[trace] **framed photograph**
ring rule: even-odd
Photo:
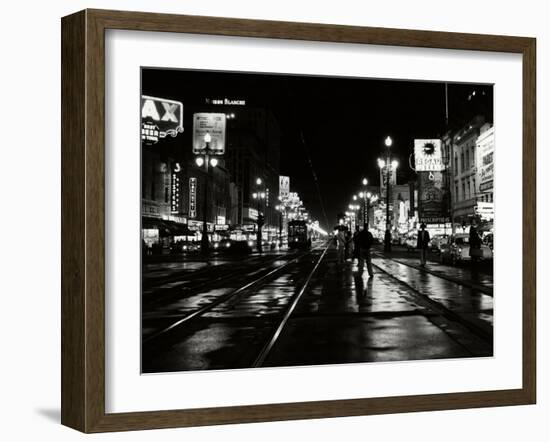
[[[536,221],[535,38],[95,10],[87,10],[62,18],[62,423],[84,433],[529,404],[536,401]]]

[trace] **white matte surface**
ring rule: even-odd
[[[108,412],[120,412],[333,399],[517,388],[521,385],[521,236],[515,227],[521,225],[522,202],[517,183],[521,183],[521,57],[517,55],[445,50],[417,49],[341,44],[119,31],[107,31],[106,102],[107,107],[106,170],[106,331],[107,345],[106,364],[107,394],[106,407]],[[139,191],[140,187],[139,94],[140,66],[317,74],[343,76],[494,83],[496,146],[495,207],[496,211],[495,258],[495,358],[337,365],[312,367],[255,369],[174,373],[158,375],[140,375],[140,309],[139,305],[140,251],[139,233],[140,209]]]
[[[0,325],[2,348],[0,411],[4,417],[0,430],[0,439],[7,441],[106,442],[178,442],[185,441],[262,442],[301,441],[330,442],[360,439],[385,442],[449,442],[482,441],[515,442],[521,441],[548,442],[550,407],[550,339],[550,297],[550,228],[550,207],[548,203],[550,156],[550,81],[550,37],[548,2],[533,0],[506,2],[495,0],[463,0],[459,3],[443,3],[439,0],[392,0],[381,2],[358,0],[323,2],[312,0],[280,0],[269,2],[250,0],[131,0],[53,0],[49,1],[19,0],[4,3],[2,11],[2,68],[0,72],[3,104],[0,114],[8,130],[3,131],[0,182],[2,186],[2,233],[0,267],[3,316]],[[537,38],[537,187],[538,323],[537,328],[538,404],[533,406],[505,407],[323,419],[134,432],[85,435],[60,425],[60,130],[60,17],[88,7],[186,14],[240,17],[446,31],[532,36]],[[521,183],[517,182],[513,194],[503,197],[504,201],[521,193]]]

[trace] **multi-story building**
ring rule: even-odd
[[[245,101],[238,100],[239,105],[227,104],[227,100],[214,100],[206,99],[204,103],[185,104],[185,130],[177,142],[171,141],[176,159],[181,166],[179,185],[178,214],[185,219],[191,230],[198,232],[202,230],[205,185],[207,177],[204,166],[198,167],[192,152],[193,134],[193,114],[199,112],[226,113],[225,153],[217,158],[219,163],[208,173],[207,224],[208,230],[220,234],[228,234],[234,231],[251,232],[255,231],[259,212],[265,218],[264,231],[269,236],[275,236],[278,232],[280,215],[276,209],[278,196],[280,141],[280,130],[273,114],[265,109],[247,106]]]
[[[477,116],[468,124],[454,134],[452,143],[450,187],[451,193],[451,205],[453,229],[464,226],[469,224],[471,219],[475,218],[478,198],[477,189],[476,146],[478,138],[485,123],[485,119],[481,116]]]

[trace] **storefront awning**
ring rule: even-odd
[[[187,224],[178,223],[173,221],[160,219],[161,218],[142,217],[142,229],[159,229],[159,236],[194,236],[195,233],[188,228]]]

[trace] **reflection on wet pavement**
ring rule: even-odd
[[[373,263],[389,273],[395,278],[405,283],[431,299],[441,304],[452,311],[468,315],[482,321],[488,322],[492,327],[493,301],[493,297],[487,295],[478,291],[433,275],[402,264],[392,260],[380,258],[374,258]],[[489,321],[486,320],[490,317]]]
[[[359,273],[356,266],[349,263],[338,265],[331,249],[322,262],[264,364],[268,366],[281,366],[412,360],[493,356],[492,339],[488,340],[473,333],[462,321],[483,321],[492,331],[493,311],[493,298],[477,291],[388,259],[374,258],[373,263],[380,267],[373,278],[369,278],[366,271]],[[240,368],[250,367],[305,281],[314,260],[303,260],[254,289],[244,291],[222,302],[148,351],[144,372]],[[234,290],[235,286],[224,286],[171,302],[150,312],[144,328],[144,336],[166,326],[170,317],[187,314]],[[446,309],[461,318],[460,322],[445,314]],[[442,309],[435,309],[426,298],[440,304]]]
[[[427,265],[424,271],[429,272],[456,280],[485,288],[492,291],[493,287],[493,279],[491,276],[479,271],[472,270],[470,266],[464,267],[456,267],[442,264],[430,261]],[[401,258],[397,259],[394,259],[394,261],[418,268],[418,259],[406,258]]]

